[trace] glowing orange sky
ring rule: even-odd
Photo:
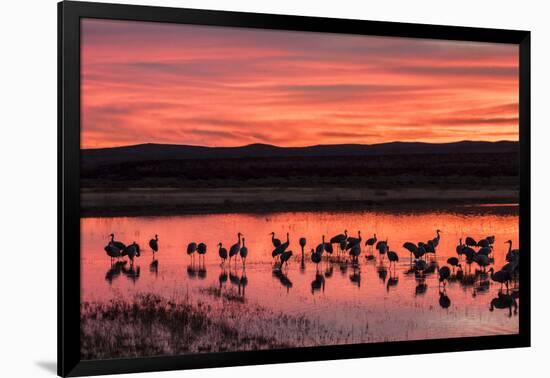
[[[144,143],[164,143],[215,146],[231,146],[260,143],[288,146],[346,143],[377,143],[400,140],[407,141],[447,142],[461,140],[518,140],[518,46],[512,45],[313,33],[85,19],[81,26],[81,89],[82,131],[81,144],[83,148],[106,147]]]

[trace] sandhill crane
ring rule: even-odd
[[[416,258],[416,254],[418,253],[418,248],[415,243],[410,242],[406,242],[403,244],[403,248],[407,249],[409,251],[410,255],[410,261],[412,265],[412,255],[414,254]]]
[[[149,245],[153,252],[154,253],[158,252],[158,236],[159,235],[155,234],[155,237],[149,241]]]
[[[229,260],[231,263],[231,259],[236,256],[239,252],[241,248],[241,237],[242,235],[239,231],[237,235],[238,237],[238,241],[230,247],[229,254]]]
[[[384,241],[380,241],[376,244],[376,248],[383,259],[384,254],[385,255],[389,248],[388,249],[387,239]],[[369,240],[371,240],[370,238],[367,242],[367,244]],[[376,235],[375,236],[376,238]]]
[[[440,284],[442,281],[445,287],[446,283],[446,282],[450,276],[451,272],[451,271],[448,266],[444,266],[438,269],[439,280]]]
[[[281,270],[284,263],[286,267],[287,265],[289,260],[293,254],[293,252],[289,250],[290,251],[284,251],[280,256],[280,269],[281,267]]]
[[[104,249],[111,260],[111,266],[113,263],[113,259],[116,258],[120,258],[122,255],[122,249],[120,249],[117,247],[111,242],[109,242],[104,248]]]
[[[361,244],[359,243],[357,243],[350,249],[349,254],[352,258],[355,263],[357,263],[359,255],[360,255],[361,251]]]
[[[227,249],[223,247],[221,241],[218,245],[219,249],[218,253],[221,260],[221,264],[224,264],[228,256],[228,254]]]
[[[325,237],[326,236],[322,235],[322,242],[316,246],[315,252],[321,256],[325,252],[325,248],[326,244],[324,239]]]
[[[197,244],[196,242],[192,242],[188,244],[187,249],[187,254],[192,257],[193,257],[195,252],[196,252],[197,248]]]
[[[362,241],[361,232],[362,231],[358,231],[358,236],[357,238],[348,236],[346,248],[344,249],[349,250],[354,246]]]
[[[279,239],[275,238],[275,232],[273,232],[269,234],[272,236],[272,243],[275,248],[279,247],[281,245],[281,241]]]
[[[434,242],[433,244],[433,240],[429,240],[427,243],[423,244],[423,246],[425,250],[426,253],[430,253],[435,255],[436,252]]]
[[[489,245],[488,246],[480,248],[478,252],[476,253],[483,255],[489,256],[492,252],[493,247]]]
[[[317,253],[316,253],[314,249],[311,249],[311,261],[316,264],[317,271],[318,269],[318,265],[321,261],[321,255]]]
[[[370,250],[372,254],[373,248],[373,247],[377,241],[377,237],[375,232],[373,237],[366,240],[365,244]]]
[[[135,256],[136,257],[139,257],[140,255],[140,249],[138,244],[134,241],[132,244],[126,247],[126,252],[131,262],[131,265],[133,265]]]
[[[121,250],[125,250],[126,249],[126,245],[123,243],[119,241],[114,240],[115,235],[113,234],[115,233],[111,233],[109,236],[111,237],[110,243],[114,245],[116,247]]]
[[[465,246],[462,242],[462,238],[460,238],[459,241],[459,243],[456,248],[456,251],[459,256],[463,254],[463,251]]]
[[[487,266],[489,266],[491,262],[490,261],[489,257],[485,255],[475,254],[473,257],[473,261],[477,263],[483,270],[485,272]]]
[[[436,232],[436,237],[432,239],[432,244],[433,242],[434,250],[439,245],[440,237],[441,230],[437,229]]]
[[[285,243],[281,244],[275,248],[272,252],[272,257],[274,258],[280,255],[281,254],[288,248],[289,244],[289,234],[287,231],[287,240]]]
[[[239,253],[244,267],[248,253],[248,249],[245,245],[245,239],[243,236],[242,241],[242,246]]]
[[[452,266],[452,269],[454,273],[455,267],[460,267],[461,269],[461,265],[458,258],[456,257],[451,257],[447,259],[447,263]]]
[[[512,280],[512,276],[510,272],[504,269],[499,271],[495,272],[493,266],[489,269],[491,281],[492,280],[501,284],[501,291],[502,289],[502,285],[505,284],[507,289],[508,289],[508,282]]]
[[[347,230],[344,230],[344,234],[339,234],[331,238],[330,241],[331,244],[338,244],[340,249],[339,248],[339,252],[340,254],[343,250],[341,247],[343,243],[347,241],[348,236],[347,234]]]
[[[467,236],[465,240],[465,244],[470,247],[476,247],[477,245],[477,244],[476,240],[471,237]]]
[[[399,260],[399,257],[397,253],[393,251],[389,250],[387,253],[388,259],[390,262],[390,268],[392,263],[393,263],[394,267],[394,271],[395,269],[396,264]]]
[[[201,243],[198,244],[197,248],[197,252],[199,256],[199,262],[200,264],[200,259],[202,255],[203,261],[204,261],[205,255],[207,251],[207,247],[206,244],[201,242]]]
[[[484,248],[488,248],[490,245],[489,241],[486,239],[482,239],[478,241],[477,246],[480,247]]]
[[[304,248],[306,245],[307,241],[305,237],[301,237],[299,240],[299,244],[301,248],[302,258],[302,263],[304,260]]]
[[[509,240],[505,242],[505,244],[509,244],[509,248],[507,253],[506,256],[506,261],[508,261],[509,262],[518,260],[519,256],[519,249],[512,249],[512,242],[513,241]]]

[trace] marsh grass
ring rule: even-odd
[[[314,321],[305,317],[273,312],[262,307],[244,302],[234,293],[229,292],[225,293],[214,287],[204,289],[206,294],[214,300],[211,304],[203,301],[193,302],[187,297],[180,299],[169,299],[153,294],[138,294],[130,301],[123,299],[113,299],[104,303],[88,302],[81,304],[81,354],[83,359],[100,359],[185,354],[190,353],[236,351],[312,346],[351,342],[350,335],[342,330],[330,330]]]

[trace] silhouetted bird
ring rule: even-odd
[[[473,261],[476,262],[485,272],[486,267],[490,265],[490,260],[488,256],[479,254],[475,254],[473,257]]]
[[[390,262],[390,267],[393,262],[394,265],[394,269],[396,264],[399,260],[399,257],[397,253],[393,251],[388,251],[387,254],[388,258]]]
[[[439,282],[443,282],[445,286],[445,283],[448,279],[449,278],[451,273],[450,269],[446,266],[444,266],[439,269],[438,268]]]
[[[321,255],[317,253],[316,253],[314,249],[312,249],[311,252],[311,261],[316,264],[317,269],[318,269],[318,265],[321,261]]]
[[[132,265],[135,257],[139,257],[140,255],[140,249],[138,244],[134,241],[132,244],[126,247],[126,253],[128,256],[131,262]]]
[[[223,247],[221,241],[218,245],[219,249],[218,254],[219,252],[219,257],[220,257],[222,261],[222,265],[225,262],[228,256],[228,254],[227,249]]]
[[[517,261],[515,260],[519,259],[519,249],[512,249],[512,242],[513,241],[509,240],[505,242],[505,244],[509,244],[509,248],[507,253],[506,256],[506,261],[510,262],[511,261]]]
[[[453,272],[455,268],[456,267],[461,267],[461,265],[458,258],[455,257],[451,257],[447,259],[447,263],[452,266]]]
[[[116,247],[119,249],[124,250],[126,249],[126,245],[123,243],[119,241],[114,240],[114,238],[115,236],[114,233],[110,234],[111,239],[110,242],[111,243]]]
[[[242,235],[239,231],[238,233],[238,239],[237,243],[233,244],[230,248],[229,253],[229,260],[231,261],[232,258],[238,254],[241,248],[241,237]]]
[[[281,245],[281,241],[279,239],[275,238],[275,232],[273,232],[270,234],[272,237],[272,243],[275,248],[280,246]]]
[[[289,244],[289,233],[287,233],[287,240],[285,243],[281,244],[274,249],[272,253],[272,257],[275,257],[281,254],[288,248]]]
[[[506,270],[502,270],[495,272],[493,266],[489,269],[491,281],[492,280],[501,284],[501,289],[503,284],[505,284],[508,289],[508,282],[512,280],[512,276],[510,272]]]
[[[357,238],[348,236],[346,248],[344,249],[349,250],[353,247],[353,246],[361,242],[362,238],[361,235],[361,231],[358,231],[358,236]]]
[[[437,229],[436,232],[437,235],[436,236],[432,241],[435,250],[435,248],[439,245],[440,237],[441,230]]]
[[[245,264],[248,253],[248,249],[245,245],[245,239],[243,236],[242,241],[242,246],[240,250],[240,255],[242,262],[243,260],[243,265]]]
[[[190,257],[191,256],[196,252],[197,248],[197,244],[196,242],[192,242],[188,244],[187,249],[187,253]]]
[[[293,252],[291,251],[284,251],[286,252],[281,253],[280,257],[281,267],[282,269],[283,264],[287,265],[289,260],[293,254]]]
[[[153,252],[153,253],[158,252],[158,236],[159,235],[155,234],[155,238],[154,238],[149,241],[149,245]]]
[[[375,233],[373,237],[366,240],[365,245],[366,246],[370,248],[371,252],[372,252],[373,247],[376,242],[377,242],[377,237]]]
[[[304,247],[306,246],[306,242],[307,242],[305,237],[301,237],[299,240],[299,242],[301,249],[302,256],[302,260],[304,260]]]
[[[201,242],[201,243],[198,244],[197,248],[197,252],[199,255],[199,259],[202,255],[204,261],[204,256],[207,252],[207,248],[206,244]]]
[[[476,247],[477,245],[477,244],[476,240],[471,237],[467,236],[465,240],[465,244],[470,247]]]

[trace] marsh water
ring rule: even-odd
[[[132,217],[82,218],[81,224],[81,293],[83,302],[105,302],[115,298],[132,299],[136,293],[153,293],[170,298],[184,297],[219,306],[224,291],[240,299],[239,306],[263,308],[276,316],[305,317],[329,333],[325,343],[358,342],[372,342],[518,333],[520,310],[491,308],[491,301],[498,296],[501,285],[490,281],[489,276],[478,272],[475,262],[470,268],[462,261],[465,277],[461,279],[451,279],[444,289],[439,283],[437,272],[420,277],[410,272],[410,255],[402,246],[407,240],[416,243],[434,238],[436,229],[442,230],[440,242],[434,257],[428,257],[434,265],[445,266],[448,258],[456,255],[458,240],[467,236],[477,239],[495,235],[494,266],[496,271],[504,265],[508,239],[518,249],[518,207],[514,205],[495,205],[485,204],[428,211],[415,209],[394,209],[377,211],[315,212],[295,212]],[[346,230],[354,237],[359,229],[363,239],[358,267],[337,258],[336,248],[331,261],[322,261],[317,267],[310,259],[310,250],[319,244],[323,234],[327,239]],[[141,254],[132,267],[127,263],[112,264],[104,249],[112,232],[116,239],[129,244],[135,241],[141,245]],[[221,265],[217,246],[220,241],[227,249],[236,242],[238,231],[244,235],[249,252],[245,266],[240,259]],[[279,271],[272,257],[271,231],[284,242],[288,231],[293,255],[286,267]],[[388,239],[389,248],[399,254],[399,262],[391,268],[386,256],[382,257],[374,250],[374,260],[366,260],[369,249],[363,243],[375,233],[379,241]],[[206,243],[208,248],[204,260],[186,255],[187,244],[192,241]],[[159,251],[154,258],[148,243],[156,233],[159,238]],[[307,238],[303,265],[299,237]],[[331,340],[330,331],[339,336]]]

